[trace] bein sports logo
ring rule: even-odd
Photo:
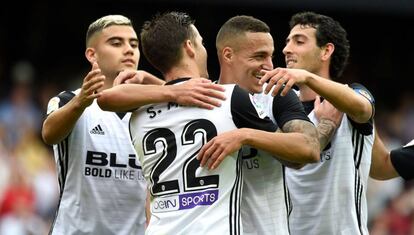
[[[211,190],[207,191],[185,194],[181,194],[176,196],[164,197],[159,197],[154,199],[152,206],[153,212],[165,212],[181,210],[189,209],[193,208],[197,206],[207,206],[212,204],[217,201],[218,197],[218,190]]]

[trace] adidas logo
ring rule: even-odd
[[[97,126],[93,128],[90,132],[92,134],[104,135],[105,133],[101,127],[99,123]]]

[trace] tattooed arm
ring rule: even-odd
[[[337,126],[332,120],[326,119],[321,119],[317,127],[318,134],[320,145],[320,150],[322,151],[328,144],[331,140],[336,130]]]
[[[319,137],[320,147],[321,152],[328,144],[331,140],[337,128],[340,124],[342,120],[343,115],[344,114],[337,109],[329,102],[327,100],[321,101],[319,95],[315,100],[314,107],[314,111],[315,115],[319,121],[317,128],[318,133]]]
[[[318,149],[320,145],[319,142],[319,132],[311,122],[303,120],[292,120],[285,123],[282,128],[277,130],[277,132],[292,133],[302,133],[306,140],[306,144],[310,146],[314,149]],[[283,158],[279,156],[278,160],[284,165],[291,168],[298,169],[302,168],[306,163],[299,163],[304,161],[301,161],[300,156],[287,158]]]
[[[283,125],[282,130],[285,133],[301,133],[305,136],[307,144],[311,146],[313,148],[318,148],[320,145],[318,139],[318,132],[315,127],[311,122],[303,120],[295,119],[297,120],[292,120],[288,122],[287,122]]]

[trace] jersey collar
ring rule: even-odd
[[[181,82],[186,81],[192,78],[190,77],[181,77],[183,78],[178,78],[170,81],[164,84],[167,85],[171,85]]]

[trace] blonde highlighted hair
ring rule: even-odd
[[[92,23],[89,25],[86,36],[86,47],[87,45],[87,48],[91,38],[97,33],[110,26],[117,25],[122,25],[129,26],[133,27],[132,22],[130,19],[122,15],[107,15],[96,20]]]

